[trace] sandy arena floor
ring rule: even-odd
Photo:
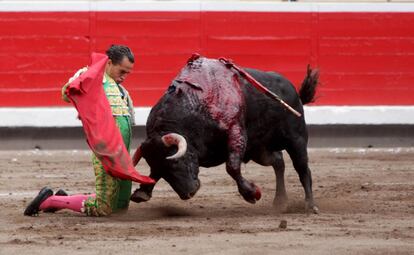
[[[164,181],[159,182],[154,191],[152,200],[144,204],[132,203],[128,211],[105,218],[91,218],[69,211],[63,211],[53,214],[41,213],[39,217],[24,217],[23,212],[25,206],[37,193],[40,188],[47,185],[54,189],[64,188],[71,194],[93,192],[94,180],[89,151],[0,151],[0,203],[1,207],[0,230],[0,254],[206,254],[413,254],[414,248],[414,148],[372,149],[310,149],[310,164],[313,176],[315,198],[322,214],[308,216],[304,213],[303,190],[286,154],[286,178],[289,201],[288,213],[276,214],[272,205],[275,187],[274,170],[251,163],[243,166],[244,176],[253,181],[262,188],[262,199],[255,205],[247,204],[238,194],[236,185],[226,173],[223,165],[215,168],[201,169],[200,178],[203,186],[192,200],[182,201]],[[148,166],[143,160],[137,168],[144,174],[148,174]],[[281,221],[287,221],[287,228],[280,227]]]

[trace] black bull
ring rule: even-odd
[[[280,74],[250,69],[244,69],[259,82],[273,92],[302,115],[298,117],[277,102],[260,92],[238,74],[223,65],[220,61],[197,56],[193,56],[173,81],[164,95],[152,109],[146,124],[147,138],[137,151],[136,157],[144,156],[151,169],[150,177],[156,180],[164,178],[182,199],[190,199],[198,190],[201,184],[198,178],[199,168],[216,166],[225,162],[227,173],[236,181],[239,192],[246,201],[254,203],[261,198],[260,189],[252,182],[247,181],[241,174],[241,163],[251,160],[263,166],[272,166],[276,175],[276,191],[274,203],[278,210],[283,211],[287,208],[287,197],[284,181],[285,166],[281,150],[286,150],[290,157],[304,189],[306,211],[312,210],[316,213],[318,209],[313,201],[311,172],[308,165],[307,143],[308,135],[303,113],[303,105],[313,101],[318,80],[318,72],[309,69],[298,93],[290,82]],[[131,195],[131,200],[138,202],[148,201],[151,197],[154,185],[143,185]]]

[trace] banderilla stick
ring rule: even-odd
[[[271,98],[272,98],[279,102],[286,108],[298,117],[301,117],[302,115],[285,102],[277,95],[265,87],[259,82],[255,79],[249,74],[230,61],[224,58],[219,58],[219,61],[226,65],[226,67],[231,68],[231,67],[238,71],[241,76],[245,78],[257,89]]]

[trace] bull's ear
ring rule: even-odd
[[[161,140],[158,142],[157,141],[155,138],[147,138],[141,145],[141,152],[143,157],[145,158],[149,155],[156,155],[155,152],[157,152],[157,147],[160,147],[162,146],[162,144]],[[157,142],[159,145],[157,146]]]
[[[149,138],[148,138],[142,143],[141,148],[142,152],[142,156],[145,158],[149,157],[163,159],[168,156],[168,149],[171,149],[166,147],[165,146],[161,140],[161,136],[157,136]]]

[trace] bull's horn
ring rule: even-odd
[[[133,165],[136,166],[140,160],[142,156],[141,146],[143,145],[140,145],[135,152],[133,156]]]
[[[172,145],[176,145],[178,146],[178,150],[174,155],[166,157],[168,158],[166,159],[176,159],[182,157],[186,152],[187,148],[187,144],[186,140],[183,136],[176,133],[170,133],[165,135],[161,138],[164,144],[164,145],[168,147]]]

